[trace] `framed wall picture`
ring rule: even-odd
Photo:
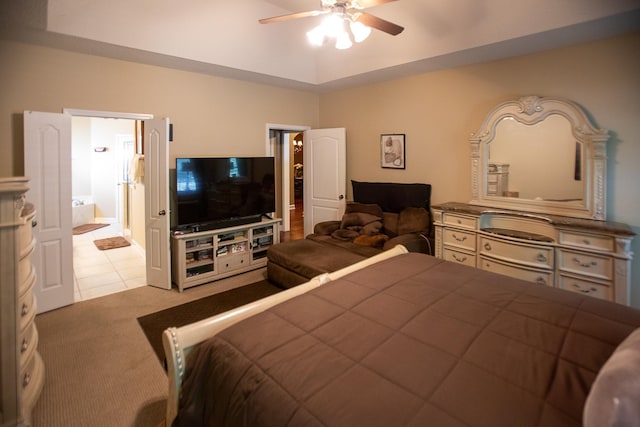
[[[405,169],[405,134],[382,134],[380,142],[381,148],[381,168]]]

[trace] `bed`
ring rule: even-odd
[[[408,253],[401,245],[337,272],[319,276],[304,284],[240,308],[184,327],[167,329],[163,336],[170,383],[166,425],[334,426],[577,426],[612,416],[628,420],[640,420],[637,391],[640,374],[640,310],[491,273],[417,253]]]

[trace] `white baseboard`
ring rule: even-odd
[[[131,245],[136,251],[140,253],[141,256],[146,257],[146,253],[145,249],[140,246],[135,240],[129,239],[128,239],[131,244]]]

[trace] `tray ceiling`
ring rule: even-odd
[[[259,19],[294,12],[318,9],[320,0],[192,0],[186,3],[173,0],[24,0],[20,2],[3,2],[0,24],[4,24],[0,36],[101,55],[236,78],[311,90],[327,90],[456,66],[508,57],[600,38],[639,29],[640,5],[637,0],[540,0],[533,2],[502,0],[458,0],[450,1],[420,0],[401,0],[366,9],[371,13],[405,27],[404,32],[394,37],[376,30],[366,41],[346,50],[337,50],[330,44],[316,49],[309,45],[304,34],[320,22],[321,16],[265,25],[257,23]]]

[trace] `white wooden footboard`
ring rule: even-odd
[[[167,363],[169,385],[166,416],[166,426],[170,426],[177,414],[179,395],[185,368],[185,359],[190,350],[205,340],[232,325],[255,314],[262,312],[276,305],[324,284],[381,261],[408,252],[404,246],[398,245],[393,248],[382,253],[332,273],[326,273],[316,277],[303,284],[237,308],[179,328],[168,328],[163,333],[163,345]]]

